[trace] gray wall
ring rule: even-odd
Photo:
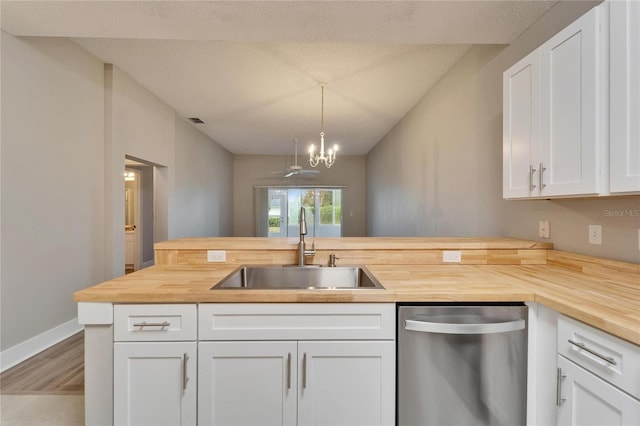
[[[1,334],[0,350],[14,349],[12,353],[20,352],[29,339],[68,323],[76,317],[77,308],[71,297],[74,292],[124,273],[124,161],[126,155],[161,165],[154,171],[156,215],[156,241],[188,235],[231,235],[231,154],[177,116],[175,111],[116,67],[107,66],[71,41],[60,38],[17,38],[1,32],[1,157],[0,258]]]
[[[471,49],[441,80],[374,148],[367,156],[367,186],[368,236],[406,235],[429,236],[484,236],[499,235],[537,240],[537,220],[550,219],[551,241],[557,249],[639,263],[638,238],[639,216],[612,217],[610,211],[640,210],[640,197],[533,201],[502,201],[502,74],[507,68],[599,2],[560,2],[509,46],[478,46]],[[588,224],[601,224],[603,228],[603,246],[588,245],[587,234]]]
[[[286,179],[280,178],[270,172],[278,171],[287,169],[293,162],[292,156],[275,156],[233,155],[233,236],[254,236],[255,231],[253,186],[270,185],[292,186],[297,185],[310,185],[319,186],[342,185],[347,186],[343,193],[343,236],[366,236],[366,161],[364,156],[346,156],[338,157],[335,164],[329,169],[323,166],[317,166],[320,174],[313,178],[305,178],[297,177]],[[299,163],[304,168],[309,169],[308,163],[304,163],[299,158]]]
[[[75,318],[76,307],[72,299],[72,292],[104,280],[104,229],[103,64],[70,41],[51,39],[15,38],[3,32],[1,36],[2,70],[2,92],[1,223],[1,348],[5,349]]]
[[[174,190],[175,196],[171,205],[169,239],[188,237],[230,236],[232,231],[232,154],[217,144],[184,120],[176,116],[175,137],[175,177]]]

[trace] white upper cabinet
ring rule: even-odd
[[[537,185],[534,181],[537,171],[532,164],[539,163],[540,97],[540,52],[536,50],[521,60],[505,72],[503,82],[503,197],[508,198],[515,198],[530,197],[536,191]]]
[[[615,193],[636,192],[640,191],[640,2],[634,1],[613,1],[609,3],[610,25],[610,181],[610,192]]]
[[[593,8],[506,71],[503,76],[503,197],[508,199],[527,198],[551,198],[627,194],[640,193],[640,3],[633,1],[610,1]]]
[[[545,196],[567,196],[583,194],[597,194],[599,190],[599,177],[600,171],[599,152],[601,145],[600,128],[602,124],[600,119],[602,76],[598,68],[601,64],[599,48],[599,15],[601,8],[595,7],[550,39],[540,47],[541,103],[542,107],[541,124],[540,162],[532,166],[538,169],[538,194]]]

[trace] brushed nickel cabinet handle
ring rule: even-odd
[[[187,361],[189,360],[189,356],[185,352],[183,355],[183,363],[182,361],[183,367],[183,372],[182,370],[183,376],[183,390],[186,390],[187,384],[187,383],[189,379],[187,376]]]
[[[562,373],[562,369],[558,367],[557,370],[557,374],[556,395],[556,404],[557,406],[561,406],[566,400],[567,399],[562,397],[562,382],[566,377],[567,376]]]
[[[533,183],[533,176],[536,171],[536,168],[535,170],[531,164],[529,167],[529,189],[531,193],[536,187]]]
[[[303,375],[302,380],[303,378],[303,389],[306,389],[307,381],[307,355],[305,352],[303,355],[303,372],[302,370]]]
[[[134,322],[133,327],[138,327],[142,328],[147,327],[166,327],[170,326],[170,323],[166,321],[153,323],[148,323],[144,321],[140,323],[135,323]]]
[[[291,389],[291,353],[288,353],[287,360],[287,389]]]
[[[539,188],[540,190],[544,189],[547,185],[543,183],[543,173],[548,169],[544,167],[543,168],[543,163],[540,163],[539,166]]]
[[[568,342],[573,345],[578,347],[611,364],[612,365],[617,365],[617,363],[614,358],[603,355],[590,348],[588,348],[585,344],[581,342],[577,342],[569,338]]]

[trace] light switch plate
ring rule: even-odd
[[[457,250],[459,251],[443,251],[443,262],[450,263],[460,263],[461,261],[461,251]]]
[[[224,250],[208,250],[207,253],[207,261],[210,262],[226,262],[226,251]]]
[[[589,225],[589,243],[592,244],[598,245],[602,245],[602,226],[600,225]]]

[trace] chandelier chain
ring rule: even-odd
[[[324,85],[322,85],[321,88],[321,132],[323,132],[324,124]]]

